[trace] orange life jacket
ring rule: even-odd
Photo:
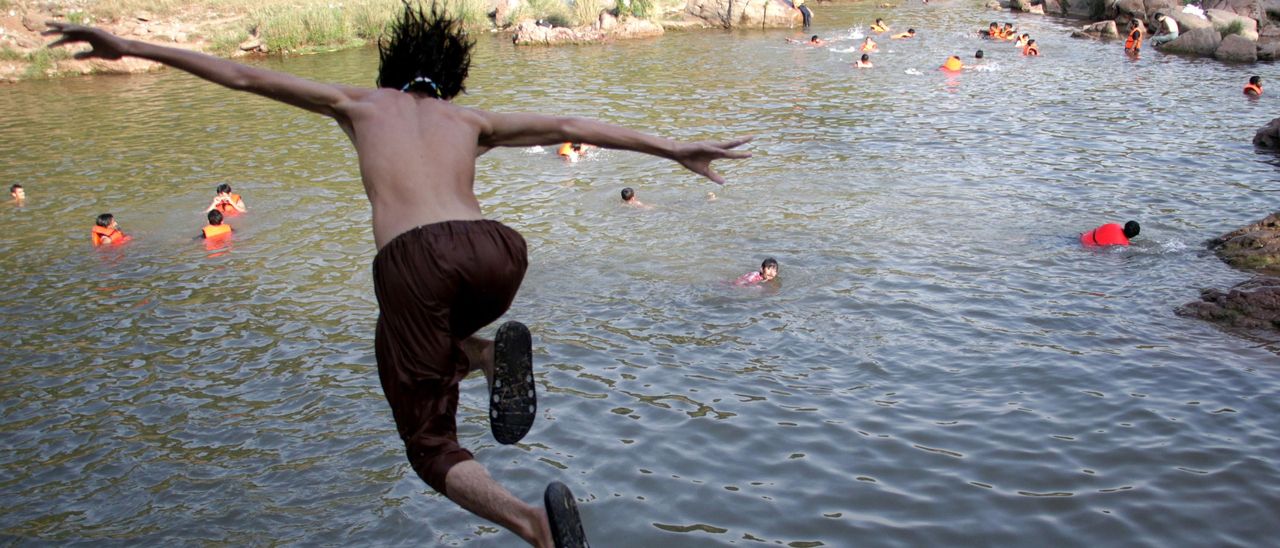
[[[1141,47],[1142,39],[1140,29],[1134,28],[1129,34],[1125,44],[1125,50],[1138,49]]]
[[[942,69],[950,71],[959,71],[963,69],[963,64],[957,57],[951,57],[947,59],[942,67]]]
[[[128,237],[117,229],[108,228],[94,225],[92,228],[91,235],[93,245],[96,246],[102,245],[103,238],[110,238],[112,244],[119,244],[124,242]]]
[[[232,228],[226,224],[221,224],[219,225],[206,225],[202,230],[205,239],[214,239],[228,235],[232,232]]]
[[[572,143],[566,142],[558,150],[557,154],[561,156],[570,156],[574,154]]]
[[[1125,246],[1129,245],[1129,240],[1124,234],[1123,227],[1115,223],[1108,223],[1081,235],[1081,242],[1085,247],[1116,245],[1120,245]]]
[[[1247,95],[1251,95],[1260,96],[1262,93],[1262,86],[1249,83],[1244,86],[1243,92]]]
[[[876,43],[872,41],[873,42],[865,42],[860,46],[861,51],[868,52],[872,52],[876,51],[877,47]]]
[[[1039,52],[1038,47],[1032,45],[1028,45],[1024,47],[1022,54],[1028,56],[1038,56]]]

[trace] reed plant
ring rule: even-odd
[[[603,0],[573,0],[571,11],[572,18],[576,25],[590,25],[596,22],[600,13],[604,8],[604,4]]]

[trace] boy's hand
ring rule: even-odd
[[[704,176],[719,184],[724,184],[724,178],[710,168],[710,164],[713,160],[722,159],[742,159],[751,157],[750,152],[731,150],[752,140],[754,137],[746,137],[737,140],[718,143],[699,142],[680,145],[673,158],[689,170]]]
[[[50,28],[40,34],[44,36],[60,36],[60,38],[46,47],[51,48],[73,43],[86,42],[90,44],[92,50],[77,52],[73,57],[77,59],[99,58],[110,60],[120,59],[125,53],[127,41],[118,37],[96,28],[87,27],[55,21],[49,21],[45,24]]]

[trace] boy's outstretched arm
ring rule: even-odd
[[[287,74],[249,66],[196,52],[124,39],[96,28],[51,21],[46,23],[49,28],[41,34],[60,37],[48,47],[85,42],[93,49],[76,53],[75,59],[99,58],[113,60],[126,56],[142,58],[161,63],[190,73],[205,80],[236,90],[250,92],[327,116],[339,118],[343,104],[370,90],[316,82]]]
[[[750,141],[752,136],[719,143],[703,142],[685,143],[657,137],[623,127],[583,118],[557,117],[528,114],[503,114],[475,110],[484,120],[478,144],[483,147],[514,147],[557,144],[565,142],[580,142],[607,148],[636,151],[673,160],[690,170],[720,184],[725,180],[709,166],[716,159],[739,159],[751,157],[751,152],[731,150]]]

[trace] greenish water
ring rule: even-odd
[[[496,150],[479,160],[477,190],[487,214],[522,231],[531,246],[531,270],[509,315],[534,329],[541,388],[539,421],[521,446],[498,446],[488,433],[482,382],[464,384],[459,437],[497,477],[530,503],[555,479],[572,487],[596,546],[1236,545],[1262,545],[1280,531],[1280,360],[1274,335],[1229,333],[1171,312],[1206,287],[1225,287],[1247,278],[1201,250],[1203,241],[1274,211],[1277,160],[1248,144],[1254,130],[1274,117],[1273,97],[1246,101],[1239,90],[1255,68],[1147,53],[1133,62],[1113,43],[1068,39],[1068,22],[937,2],[898,8],[886,21],[921,32],[913,43],[883,40],[873,70],[853,70],[852,34],[881,14],[859,5],[818,6],[815,33],[838,40],[828,49],[786,45],[800,31],[672,33],[657,39],[582,47],[515,49],[500,37],[481,37],[465,104],[486,109],[583,115],[687,140],[754,134],[753,159],[718,165],[730,182],[722,189],[659,159],[609,150],[567,165],[549,149]],[[0,182],[25,185],[29,204],[0,209],[4,379],[0,387],[0,539],[13,545],[514,545],[516,539],[432,494],[407,466],[375,374],[369,213],[346,136],[325,119],[170,72],[23,83],[0,91]],[[264,61],[267,66],[321,80],[369,85],[377,62],[373,50]],[[216,183],[229,182],[249,205],[229,249],[211,251],[193,240]],[[1041,43],[1044,57],[1029,60],[971,35],[992,19],[1013,20]],[[1128,249],[1082,250],[1075,235],[1102,222],[1141,221],[1144,231]],[[94,250],[87,240],[94,216],[110,210],[135,240],[122,248]],[[781,261],[781,285],[766,293],[729,286],[768,255]],[[989,67],[950,78],[934,70],[951,53],[968,58],[984,47]],[[624,185],[656,208],[634,211],[617,203]]]

